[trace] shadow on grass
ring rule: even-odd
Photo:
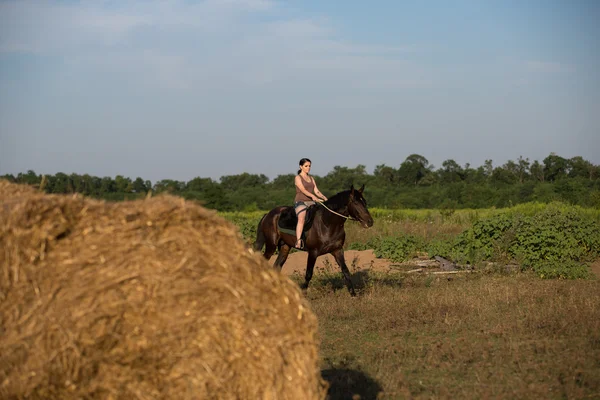
[[[352,274],[351,279],[356,290],[360,291],[374,284],[382,285],[399,288],[403,286],[402,282],[402,278],[396,276],[392,276],[380,274],[374,274],[367,271],[357,271]],[[342,290],[346,290],[346,285],[344,277],[341,273],[337,273],[333,274],[329,274],[316,277],[311,284],[321,287],[331,287],[332,291]]]
[[[382,388],[378,382],[361,371],[343,368],[332,368],[321,371],[323,378],[329,383],[328,400],[334,400],[351,399],[355,398],[354,396],[359,395],[361,400],[376,400],[380,392],[382,392]]]

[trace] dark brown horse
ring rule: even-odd
[[[373,226],[373,220],[367,208],[367,204],[363,195],[364,185],[357,191],[353,186],[348,190],[338,193],[323,203],[314,205],[308,208],[303,235],[304,249],[308,254],[305,282],[300,286],[306,291],[313,274],[313,270],[317,257],[328,253],[332,254],[342,271],[349,291],[352,296],[356,295],[353,286],[350,273],[345,262],[343,248],[345,240],[345,233],[344,226],[347,219],[352,219],[358,221],[366,228]],[[265,246],[264,257],[269,260],[277,248],[279,252],[274,267],[281,269],[287,259],[289,252],[296,242],[296,235],[295,231],[297,219],[293,206],[281,206],[273,209],[262,218],[258,225],[257,238],[254,244],[254,250],[259,251]]]

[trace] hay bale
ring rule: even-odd
[[[269,267],[260,256],[250,254],[234,227],[211,211],[171,196],[114,204],[71,196],[46,195],[18,188],[0,181],[0,264],[2,280],[0,290],[0,398],[205,399],[316,399],[325,397],[325,388],[319,372],[317,320],[295,284]]]
[[[36,189],[29,185],[21,184],[16,184],[12,183],[5,179],[0,179],[0,201],[5,201],[20,197],[21,196],[34,194],[39,192]]]

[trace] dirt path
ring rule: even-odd
[[[346,263],[351,272],[355,272],[359,270],[368,270],[389,272],[395,264],[388,260],[384,259],[378,259],[372,250],[356,251],[358,250],[348,250],[344,252]],[[283,273],[290,275],[296,273],[304,274],[306,269],[307,257],[308,256],[306,252],[301,251],[290,254],[282,270]],[[333,256],[329,254],[318,257],[315,267],[315,275],[321,271],[329,269],[333,272],[339,272],[339,268]],[[271,265],[275,262],[276,256],[273,256],[270,261]]]
[[[356,251],[358,250],[348,250],[344,252],[347,266],[352,273],[360,270],[365,271],[390,272],[399,268],[408,268],[412,267],[417,268],[425,266],[431,268],[437,266],[435,260],[420,259],[402,263],[395,263],[389,260],[377,258],[372,250]],[[281,272],[290,275],[296,273],[304,275],[306,269],[307,253],[301,251],[290,254]],[[332,255],[328,254],[319,257],[316,262],[314,273],[319,275],[322,271],[337,272],[341,272]],[[590,265],[591,272],[600,280],[600,258]],[[274,263],[276,256],[273,256],[270,261],[271,266]]]

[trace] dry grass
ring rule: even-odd
[[[442,220],[430,221],[432,222],[407,220],[401,221],[388,221],[381,219],[375,219],[374,226],[368,229],[365,229],[357,223],[347,222],[345,226],[346,234],[346,244],[357,243],[366,243],[369,239],[379,236],[397,236],[400,231],[404,235],[412,235],[423,238],[427,241],[438,238],[439,239],[454,237],[473,225],[467,222],[462,223],[448,222],[443,222]]]
[[[0,398],[5,399],[230,399],[319,399],[325,397],[319,370],[317,319],[296,285],[274,270],[261,258],[248,252],[236,229],[213,212],[179,198],[168,196],[133,202],[107,203],[78,197],[44,195],[0,180],[0,367]]]
[[[325,281],[316,282],[309,294],[312,305],[320,321],[324,375],[331,384],[330,399],[350,398],[359,393],[362,399],[457,398],[465,399],[600,398],[600,281],[543,281],[526,275],[506,276],[470,274],[449,278],[372,276],[368,277],[357,274],[354,279],[361,280],[364,286],[358,299],[351,299],[344,290],[332,291],[332,286],[337,287],[334,276],[325,276]]]

